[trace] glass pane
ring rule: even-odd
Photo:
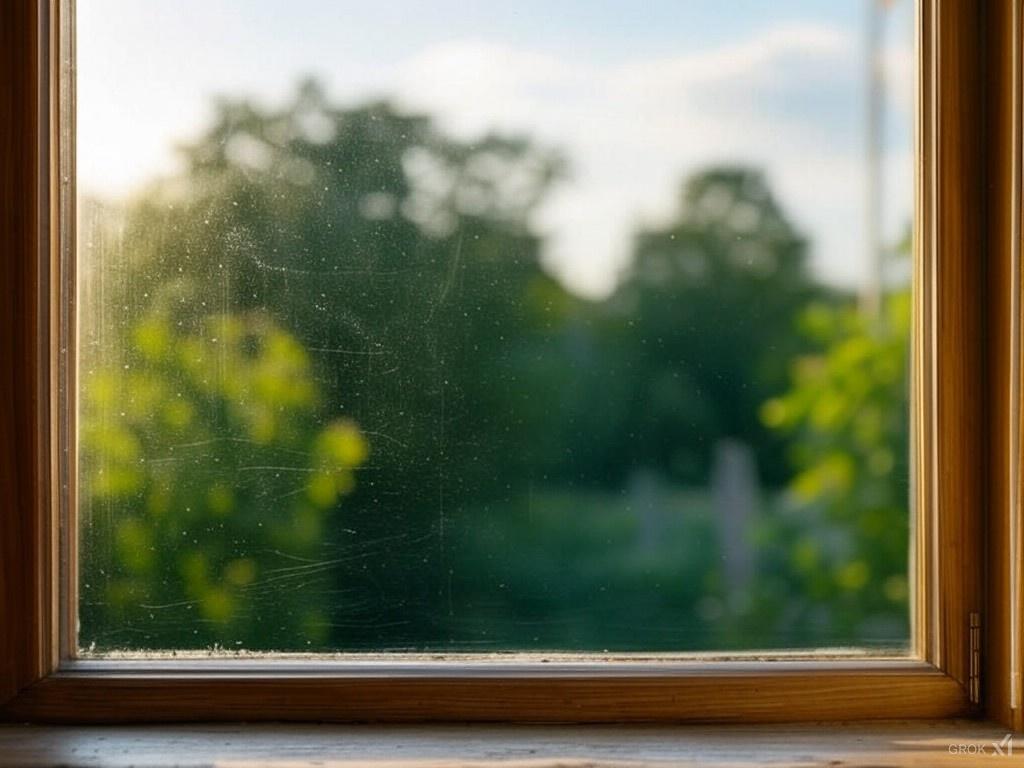
[[[914,10],[911,0],[684,2],[408,2],[78,0],[78,134],[80,644],[84,651],[666,651],[836,648],[905,649],[908,641],[908,385]]]

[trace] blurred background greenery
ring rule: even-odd
[[[203,138],[183,148],[183,172],[153,182],[122,205],[83,199],[81,206],[81,644],[84,649],[363,650],[551,650],[672,651],[905,645],[908,637],[908,288],[888,289],[880,311],[866,311],[853,294],[816,279],[807,266],[808,243],[756,167],[710,167],[680,182],[675,215],[661,228],[637,228],[629,265],[611,296],[592,300],[572,293],[541,266],[542,239],[529,215],[562,179],[567,160],[522,136],[488,135],[469,143],[444,134],[428,117],[378,102],[338,106],[307,80],[282,108],[224,99]]]

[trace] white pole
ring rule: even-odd
[[[881,54],[884,30],[885,9],[888,4],[883,0],[867,0],[866,52],[867,66],[866,131],[865,236],[867,251],[867,273],[861,298],[862,309],[869,318],[877,318],[880,311],[883,282],[883,268],[884,248],[882,228],[883,200],[884,195],[882,161],[883,155],[885,112],[885,87],[884,62]]]

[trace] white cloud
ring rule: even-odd
[[[573,171],[572,179],[539,212],[538,223],[549,235],[548,263],[567,283],[582,292],[598,296],[608,291],[628,258],[630,238],[639,221],[660,221],[672,212],[683,176],[718,161],[747,163],[764,168],[784,205],[814,242],[819,271],[835,282],[856,282],[863,268],[862,224],[864,163],[860,144],[849,139],[861,128],[825,111],[834,107],[838,81],[846,80],[841,94],[856,97],[861,60],[849,33],[831,27],[801,24],[775,27],[745,41],[680,56],[630,60],[607,66],[571,60],[481,39],[443,43],[429,48],[399,66],[397,94],[406,105],[436,114],[444,128],[468,139],[492,128],[525,132],[566,151]],[[909,184],[888,184],[899,197],[901,217],[909,215]],[[910,176],[909,156],[898,157],[904,165],[888,176]],[[861,115],[858,104],[841,104],[856,119]],[[889,67],[898,71],[910,61],[894,58]]]
[[[851,42],[847,33],[829,26],[812,24],[786,24],[766,29],[755,37],[716,48],[664,59],[654,59],[630,64],[622,68],[627,84],[636,85],[653,80],[673,82],[684,87],[721,84],[741,81],[768,82],[773,68],[781,61],[791,58],[826,60],[850,54]],[[817,73],[808,71],[805,76]]]
[[[566,152],[573,176],[539,210],[536,225],[549,235],[545,261],[573,288],[596,296],[608,291],[628,258],[630,239],[638,223],[662,220],[672,212],[681,179],[698,169],[719,162],[746,163],[763,168],[781,201],[814,244],[816,264],[824,277],[849,284],[858,280],[864,267],[862,230],[864,182],[861,94],[864,63],[856,33],[825,25],[788,24],[769,27],[745,39],[673,56],[633,56],[601,62],[564,47],[556,54],[482,37],[442,42],[362,68],[337,58],[323,72],[333,93],[346,103],[375,95],[393,95],[409,107],[436,114],[443,128],[467,139],[493,129],[525,133]],[[170,80],[169,63],[177,53],[157,47],[134,68],[126,68],[109,46],[85,45],[107,29],[98,25],[82,44],[79,127],[81,187],[116,195],[156,174],[175,169],[173,143],[194,134],[209,115],[211,93],[251,93],[268,102],[286,89],[300,70],[286,71],[267,59],[224,69],[204,59],[180,65]],[[894,235],[910,216],[912,173],[908,143],[890,156],[886,165],[887,229]],[[891,46],[885,60],[893,115],[909,127],[913,57],[908,46]],[[133,98],[113,98],[111,87]]]

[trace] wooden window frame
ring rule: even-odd
[[[216,720],[625,722],[630,721],[772,722],[828,719],[933,718],[985,715],[1019,729],[1022,724],[1021,653],[1021,409],[1021,0],[920,0],[918,16],[918,97],[912,442],[914,459],[912,655],[906,658],[845,658],[808,654],[772,658],[674,657],[599,659],[585,655],[547,663],[532,655],[493,661],[454,656],[434,661],[401,656],[347,661],[84,661],[71,659],[74,594],[73,423],[63,415],[73,412],[73,291],[74,185],[69,123],[74,39],[68,0],[9,0],[0,11],[0,114],[14,116],[0,124],[0,364],[0,719],[64,722],[190,721]]]

